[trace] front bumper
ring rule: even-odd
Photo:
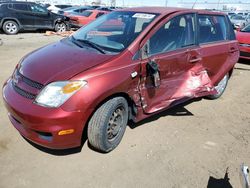
[[[11,81],[7,81],[3,88],[3,93],[4,103],[8,111],[9,118],[11,122],[18,131],[23,136],[29,140],[37,144],[48,148],[55,149],[63,149],[76,147],[81,145],[81,141],[84,124],[87,118],[82,115],[84,114],[80,111],[66,111],[61,108],[47,108],[39,106],[34,104],[32,100],[25,98],[17,93],[13,88]],[[63,130],[68,130],[73,128],[74,132],[72,134],[58,135],[59,132]]]

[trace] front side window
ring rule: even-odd
[[[34,13],[47,13],[46,9],[45,9],[42,7],[38,5],[32,4],[31,6],[30,4],[31,11]]]
[[[210,15],[199,15],[198,21],[199,27],[199,42],[202,43],[207,43],[211,42],[227,40],[227,34],[228,30],[225,17],[224,16]]]
[[[185,15],[181,15],[173,18],[165,24],[150,38],[148,42],[149,46],[149,55],[157,54],[166,52],[178,49],[195,44],[195,33],[194,18],[194,14],[187,14]]]
[[[89,41],[94,43],[108,52],[114,53],[118,53],[122,51],[127,48],[144,29],[156,18],[157,14],[149,13],[141,13],[126,11],[116,11],[109,14],[106,14],[97,19],[79,30],[73,35],[72,39],[79,42],[82,41]]]

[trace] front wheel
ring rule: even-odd
[[[106,102],[98,108],[91,118],[88,125],[88,139],[91,146],[100,151],[106,153],[112,151],[120,142],[124,134],[127,125],[128,119],[128,104],[125,98],[121,97],[118,97],[111,99]]]
[[[67,27],[65,23],[61,22],[60,23],[56,23],[55,27],[55,31],[58,32],[65,32],[67,29]]]
[[[209,95],[208,98],[211,99],[219,99],[217,98],[221,97],[225,90],[228,83],[229,78],[229,74],[227,73],[222,79],[215,87],[215,88],[217,92],[217,94],[213,95]]]

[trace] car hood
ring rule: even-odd
[[[236,33],[237,39],[239,42],[239,43],[243,43],[250,44],[250,33],[248,32],[238,32]]]
[[[64,39],[60,41],[49,45],[48,45],[37,50],[31,53],[24,57],[19,66],[19,72],[26,77],[30,79],[38,82],[44,85],[54,81],[58,81],[67,80],[71,78],[79,73],[98,65],[103,63],[109,60],[114,57],[114,55],[100,54],[94,49],[86,47],[81,48],[72,43],[69,39]]]

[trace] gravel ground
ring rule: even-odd
[[[121,143],[112,153],[102,154],[91,150],[86,142],[80,150],[67,150],[59,152],[36,147],[23,139],[8,120],[1,96],[0,101],[0,188],[6,188],[33,187],[37,188],[50,187],[70,187],[74,188],[93,187],[161,187],[184,188],[216,188],[216,184],[227,183],[228,187],[241,188],[240,179],[240,166],[243,162],[250,165],[250,67],[250,61],[243,61],[236,65],[235,70],[224,95],[219,100],[210,100],[202,99],[186,103],[141,122],[134,127],[128,127]],[[11,74],[18,61],[26,54],[35,49],[52,42],[59,40],[60,36],[51,36],[47,37],[40,33],[25,33],[14,36],[0,35],[0,71],[0,85],[2,86],[4,82]],[[227,167],[229,180],[225,178]],[[221,187],[226,188],[226,184]]]

